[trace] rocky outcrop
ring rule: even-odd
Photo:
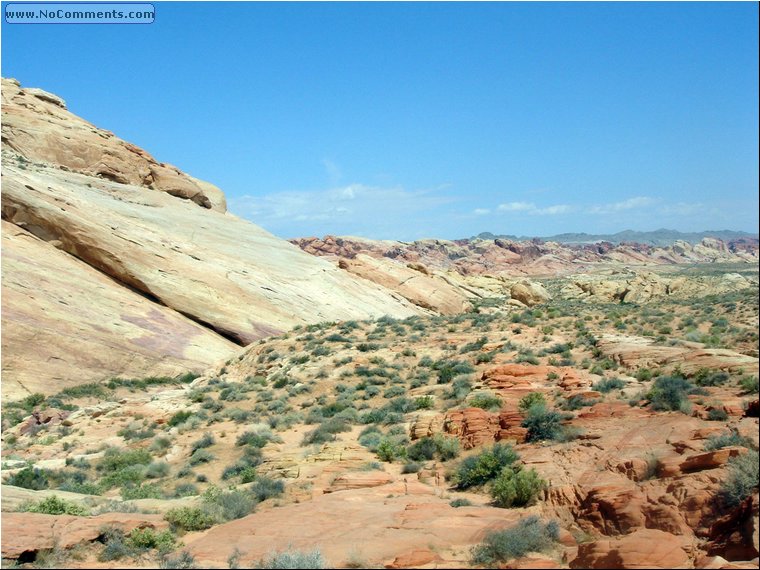
[[[339,267],[354,275],[373,282],[395,292],[417,306],[443,314],[450,315],[463,312],[471,307],[467,292],[441,277],[430,274],[423,266],[405,266],[385,258],[378,259],[360,253],[352,258],[340,259]]]
[[[706,237],[701,244],[693,245],[681,241],[667,247],[658,247],[637,243],[564,244],[535,240],[518,242],[500,238],[463,240],[422,240],[410,242],[371,240],[346,236],[340,237],[327,235],[323,238],[309,237],[291,240],[297,245],[312,255],[352,258],[362,253],[376,258],[389,258],[404,263],[418,263],[432,270],[450,271],[465,275],[509,276],[515,278],[526,276],[551,276],[583,272],[598,266],[620,265],[631,266],[672,265],[682,263],[731,262],[758,262],[758,244],[756,239],[744,239],[729,243]],[[643,272],[640,280],[634,274],[629,285],[612,282],[598,289],[604,296],[622,294],[630,287],[631,302],[642,302],[650,296],[663,293],[662,287],[651,284],[648,272]],[[695,280],[694,291],[743,287],[740,283],[720,285],[719,279]],[[575,290],[569,288],[569,293],[581,297],[588,294],[580,280]]]
[[[34,560],[38,552],[51,550],[55,547],[69,549],[75,546],[96,541],[102,534],[104,526],[112,526],[118,528],[127,534],[138,528],[164,529],[170,527],[161,515],[118,513],[108,513],[92,517],[81,517],[66,515],[53,515],[30,513],[14,513],[4,512],[2,518],[2,558],[16,560],[24,556],[26,560]]]
[[[208,183],[200,183],[171,165],[158,162],[147,152],[118,138],[111,132],[98,128],[69,112],[61,98],[39,89],[22,88],[14,79],[2,79],[2,140],[4,147],[14,151],[25,161],[42,162],[67,168],[72,171],[121,183],[158,190],[193,202],[205,208],[211,208],[221,212],[226,211],[226,202],[222,191]]]
[[[547,301],[551,299],[551,295],[540,283],[524,280],[512,286],[510,290],[511,298],[515,299],[528,306],[533,306]]]
[[[242,344],[304,324],[330,320],[364,319],[386,315],[402,318],[422,312],[400,296],[305,253],[252,224],[227,213],[207,185],[157,162],[143,151],[79,119],[54,102],[29,93],[11,81],[3,81],[3,101],[3,394],[24,394],[37,389],[51,394],[63,386],[115,375],[139,376],[155,364],[154,373],[170,374],[184,368],[200,369],[229,354],[235,343]]]
[[[606,355],[625,367],[634,369],[646,367],[678,366],[685,374],[693,374],[702,369],[738,371],[757,375],[758,365],[758,358],[725,349],[714,349],[696,348],[692,345],[668,346],[657,345],[654,339],[628,335],[603,334],[597,341],[597,347]]]
[[[650,529],[640,529],[628,535],[615,539],[603,539],[578,545],[578,556],[570,562],[570,568],[589,568],[594,569],[601,568],[645,569],[669,569],[690,568],[690,561],[688,553],[689,545],[687,541],[681,538],[660,530]]]

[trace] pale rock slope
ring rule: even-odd
[[[3,395],[24,395],[31,380],[30,389],[52,394],[64,386],[119,374],[168,373],[178,368],[197,369],[229,356],[234,346],[287,330],[296,325],[325,321],[372,318],[384,315],[401,318],[421,313],[419,309],[400,296],[370,282],[355,277],[248,222],[224,212],[224,197],[219,190],[154,160],[149,154],[68,113],[58,98],[45,92],[21,89],[16,81],[3,79],[3,160],[2,193],[3,243]]]

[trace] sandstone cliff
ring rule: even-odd
[[[131,376],[197,369],[229,355],[236,344],[245,344],[300,324],[383,316],[406,317],[420,313],[414,305],[380,286],[352,276],[249,223],[225,212],[224,197],[218,189],[157,161],[146,152],[68,113],[62,100],[43,91],[22,89],[15,80],[2,80],[3,113],[2,118],[3,164],[2,187],[3,251],[3,395],[23,395],[31,391],[54,392],[67,385],[101,379],[116,374]]]

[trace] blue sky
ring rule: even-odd
[[[758,4],[753,2],[731,3],[156,3],[156,23],[149,25],[2,25],[2,75],[62,95],[73,112],[226,191],[230,210],[283,237],[333,234],[409,240],[425,237],[458,238],[485,232],[541,236],[574,230],[592,233],[670,228],[686,231],[727,228],[758,232]]]

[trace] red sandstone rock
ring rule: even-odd
[[[690,561],[685,549],[687,545],[684,539],[659,530],[649,529],[641,529],[627,535],[616,539],[604,539],[579,545],[577,557],[569,563],[571,568],[588,568],[592,569],[603,568],[645,569],[677,569],[690,567]]]

